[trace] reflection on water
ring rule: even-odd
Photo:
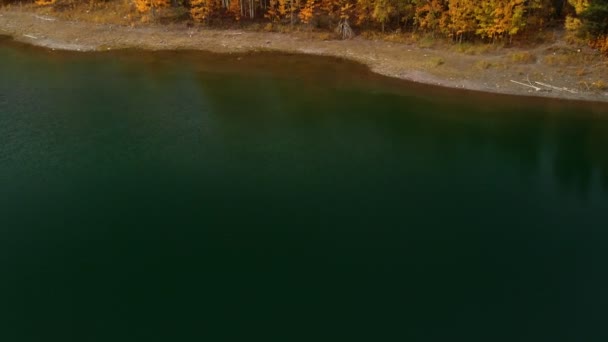
[[[605,341],[606,276],[608,204],[608,118],[605,105],[487,95],[415,85],[379,77],[354,64],[331,59],[285,55],[219,55],[185,52],[144,53],[136,51],[90,54],[55,52],[4,43],[0,47],[0,271],[3,275],[0,340],[12,341],[69,340],[87,341],[247,340],[262,335],[269,340],[352,339],[434,341]]]

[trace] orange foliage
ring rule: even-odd
[[[163,8],[170,7],[171,5],[171,0],[135,0],[135,6],[137,11],[141,13],[146,13],[150,11],[151,9],[156,8]]]
[[[193,20],[200,22],[208,21],[210,17],[212,17],[215,13],[220,7],[220,5],[217,0],[190,0],[190,15]]]
[[[242,12],[241,4],[239,0],[231,0],[230,3],[228,10],[228,12],[232,14],[237,22],[241,20],[241,10]]]
[[[279,21],[281,17],[280,13],[279,13],[277,0],[270,0],[268,6],[267,12],[264,16],[268,19],[274,22]]]
[[[419,28],[426,31],[439,31],[440,27],[444,27],[447,26],[447,13],[445,5],[443,0],[431,0],[426,2],[421,6],[417,6],[415,13],[415,20]]]
[[[360,25],[369,22],[372,18],[373,14],[374,6],[373,0],[357,0],[356,7],[356,23]]]
[[[604,36],[593,40],[590,42],[591,47],[598,49],[601,53],[608,56],[608,36]]]
[[[54,5],[56,2],[56,0],[35,0],[35,4],[39,6],[45,6]]]
[[[326,14],[331,18],[333,18],[337,17],[340,9],[340,0],[321,0],[320,4],[319,6],[321,11]]]
[[[339,10],[340,15],[340,19],[344,20],[348,20],[352,14],[354,10],[354,4],[350,2],[347,0],[343,0],[341,1],[340,2],[340,12]]]
[[[302,22],[306,24],[310,23],[311,20],[314,16],[315,9],[317,5],[315,1],[316,0],[307,0],[304,6],[301,10],[299,14],[299,17]]]
[[[477,23],[475,19],[475,8],[474,4],[466,0],[449,0],[448,4],[449,4],[448,14],[450,19],[444,31],[447,29],[448,35],[454,38],[462,40],[462,36],[474,33]]]
[[[278,10],[279,18],[284,18],[287,13],[287,0],[278,0]]]
[[[411,28],[452,38],[456,40],[472,39],[476,36],[492,40],[515,36],[525,29],[532,30],[540,29],[556,16],[556,0],[486,0],[482,1],[466,0],[229,0],[189,0],[190,17],[196,21],[208,22],[211,17],[219,18],[226,14],[238,21],[246,17],[254,19],[257,11],[264,11],[263,17],[273,22],[289,21],[293,24],[298,20],[304,24],[309,24],[317,18],[319,23],[325,23],[333,29],[339,24],[350,26],[350,22],[356,25],[375,27],[383,31],[387,26],[389,30]],[[590,0],[566,0],[574,7],[576,14],[562,16],[568,29],[577,29],[582,25],[578,15],[589,6]],[[145,13],[154,9],[171,6],[171,0],[133,0],[138,12]],[[608,48],[607,37],[594,39],[592,44],[605,53]],[[34,0],[39,5],[53,5],[57,0]]]

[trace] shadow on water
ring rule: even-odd
[[[134,116],[150,92],[166,91],[166,85],[175,82],[190,82],[201,90],[170,91],[163,97],[176,108],[192,107],[192,103],[213,108],[209,113],[223,113],[213,117],[219,123],[240,116],[244,125],[258,126],[277,120],[318,124],[330,120],[350,120],[370,131],[376,131],[376,138],[389,142],[394,139],[414,145],[430,154],[445,155],[464,148],[504,155],[520,165],[522,171],[533,173],[544,163],[551,165],[552,173],[564,191],[575,191],[584,197],[599,180],[604,189],[608,188],[608,159],[602,149],[606,144],[606,132],[608,128],[608,104],[493,94],[437,87],[392,79],[374,74],[363,65],[335,58],[274,53],[220,54],[190,51],[169,51],[143,52],[136,49],[96,53],[78,53],[48,50],[17,43],[4,38],[2,43],[15,61],[33,69],[62,67],[68,64],[82,73],[57,74],[58,83],[67,84],[70,91],[53,95],[50,100],[62,95],[79,99],[66,99],[78,106],[87,101],[92,103],[114,101]],[[82,93],[86,89],[100,83],[104,89],[112,89],[113,83],[131,78],[139,79],[141,91],[126,89],[109,93]],[[86,70],[93,64],[102,64],[114,78],[100,80],[88,76]],[[0,101],[7,102],[7,95],[0,93]],[[256,108],[250,112],[242,108]],[[273,130],[271,123],[266,129]]]
[[[299,124],[320,125],[324,123],[358,125],[357,129],[384,143],[416,146],[420,153],[443,156],[467,149],[504,156],[520,166],[520,172],[539,173],[539,168],[548,167],[564,191],[575,191],[584,197],[600,182],[604,189],[608,188],[608,159],[601,146],[606,146],[606,132],[608,128],[608,104],[510,96],[442,88],[402,81],[376,75],[360,64],[332,58],[274,53],[218,54],[188,51],[147,52],[128,50],[97,53],[78,53],[41,49],[2,39],[3,53],[8,60],[2,70],[4,78],[14,80],[13,84],[6,82],[0,94],[0,105],[10,111],[9,100],[26,102],[35,97],[39,100],[35,105],[39,111],[54,107],[60,102],[77,112],[81,106],[90,105],[93,111],[104,110],[103,104],[115,102],[122,111],[111,114],[136,124],[145,113],[146,102],[155,105],[161,98],[168,110],[182,111],[204,108],[215,124],[225,124],[227,130],[254,127],[270,134],[279,127],[272,123],[278,121],[295,128]],[[75,126],[81,120],[91,131],[96,129],[91,118],[69,118],[64,110],[66,126]],[[50,86],[35,83],[38,77],[43,82],[44,77],[52,78]],[[77,72],[53,72],[68,66]],[[19,74],[24,68],[33,72],[26,78]],[[104,73],[109,76],[105,79],[96,76]],[[101,91],[89,91],[96,86]]]
[[[548,99],[525,98],[461,91],[454,91],[386,79],[372,74],[366,79],[356,78],[343,83],[334,84],[327,69],[305,74],[314,79],[325,78],[321,87],[313,82],[310,86],[300,84],[278,85],[271,81],[245,79],[238,81],[223,79],[221,75],[198,74],[202,97],[207,98],[219,112],[254,117],[249,124],[255,125],[289,112],[289,119],[295,121],[310,121],[318,123],[334,118],[337,113],[375,133],[375,137],[389,143],[399,143],[417,147],[420,152],[430,155],[445,156],[463,150],[482,151],[506,157],[527,173],[537,173],[544,163],[548,163],[564,191],[575,191],[585,196],[600,181],[604,187],[608,186],[608,159],[603,150],[608,130],[608,105]],[[265,93],[248,95],[246,89],[238,95],[239,101],[231,101],[232,95],[221,91],[225,87],[238,89],[257,88],[265,89]],[[243,104],[247,107],[263,109],[258,114],[241,112]],[[272,70],[273,77],[281,77],[294,69]],[[367,74],[365,70],[350,70],[346,73]],[[304,88],[303,95],[297,95]]]

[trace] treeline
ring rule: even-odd
[[[132,0],[138,13],[149,15],[165,8],[183,8],[194,21],[208,23],[230,20],[235,21],[264,21],[273,23],[291,25],[302,24],[317,28],[332,29],[338,27],[345,29],[391,31],[407,31],[430,34],[435,36],[448,37],[458,42],[475,40],[492,41],[503,40],[536,32],[550,25],[560,25],[586,39],[594,46],[608,54],[608,0]],[[66,0],[35,0],[41,5],[47,5]]]
[[[249,20],[262,19],[272,22],[294,25],[299,23],[321,28],[339,27],[340,23],[360,29],[397,30],[407,30],[449,37],[457,41],[481,39],[487,41],[509,39],[527,32],[535,32],[549,25],[565,23],[567,29],[579,32],[580,36],[585,36],[598,47],[608,51],[608,0],[350,0],[187,0],[181,4],[188,9],[192,19],[201,22],[209,22],[215,19]],[[139,11],[143,13],[157,8],[175,6],[175,0],[134,0]]]

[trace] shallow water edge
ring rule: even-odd
[[[172,62],[176,57],[190,63],[195,63],[203,71],[236,73],[249,72],[253,73],[272,70],[273,73],[289,77],[309,78],[322,77],[333,86],[342,85],[368,88],[375,92],[380,91],[397,95],[413,95],[435,101],[438,100],[449,103],[459,104],[475,102],[486,108],[488,112],[520,108],[528,106],[538,106],[551,112],[559,112],[580,109],[582,115],[602,116],[608,114],[608,102],[588,99],[577,99],[492,92],[439,85],[386,76],[373,71],[368,65],[345,58],[293,52],[269,51],[223,52],[189,49],[163,50],[152,50],[132,47],[102,51],[78,51],[62,49],[53,49],[17,40],[10,36],[0,34],[0,45],[8,46],[27,54],[31,53],[44,54],[47,58],[59,60],[89,58],[117,58],[133,61],[151,63],[159,67]],[[331,77],[339,73],[340,77]],[[349,76],[344,80],[344,74]]]
[[[139,27],[135,28],[80,22],[69,22],[56,18],[52,21],[42,20],[35,13],[3,11],[0,31],[24,43],[59,50],[69,50],[82,52],[130,49],[151,50],[192,50],[231,54],[245,54],[254,52],[290,53],[341,58],[366,65],[371,71],[388,77],[448,88],[532,97],[554,98],[604,102],[608,101],[608,93],[580,91],[575,94],[564,91],[541,91],[533,92],[530,88],[511,83],[511,79],[521,81],[522,75],[539,72],[545,76],[531,81],[541,81],[555,85],[573,87],[571,80],[560,75],[563,68],[556,66],[538,65],[519,65],[506,69],[476,70],[473,63],[484,58],[455,54],[441,49],[431,50],[410,45],[360,39],[345,41],[318,41],[288,34],[209,29],[189,31],[179,27]],[[428,66],[431,60],[445,58],[445,62],[439,67]],[[522,74],[521,68],[527,69]]]

